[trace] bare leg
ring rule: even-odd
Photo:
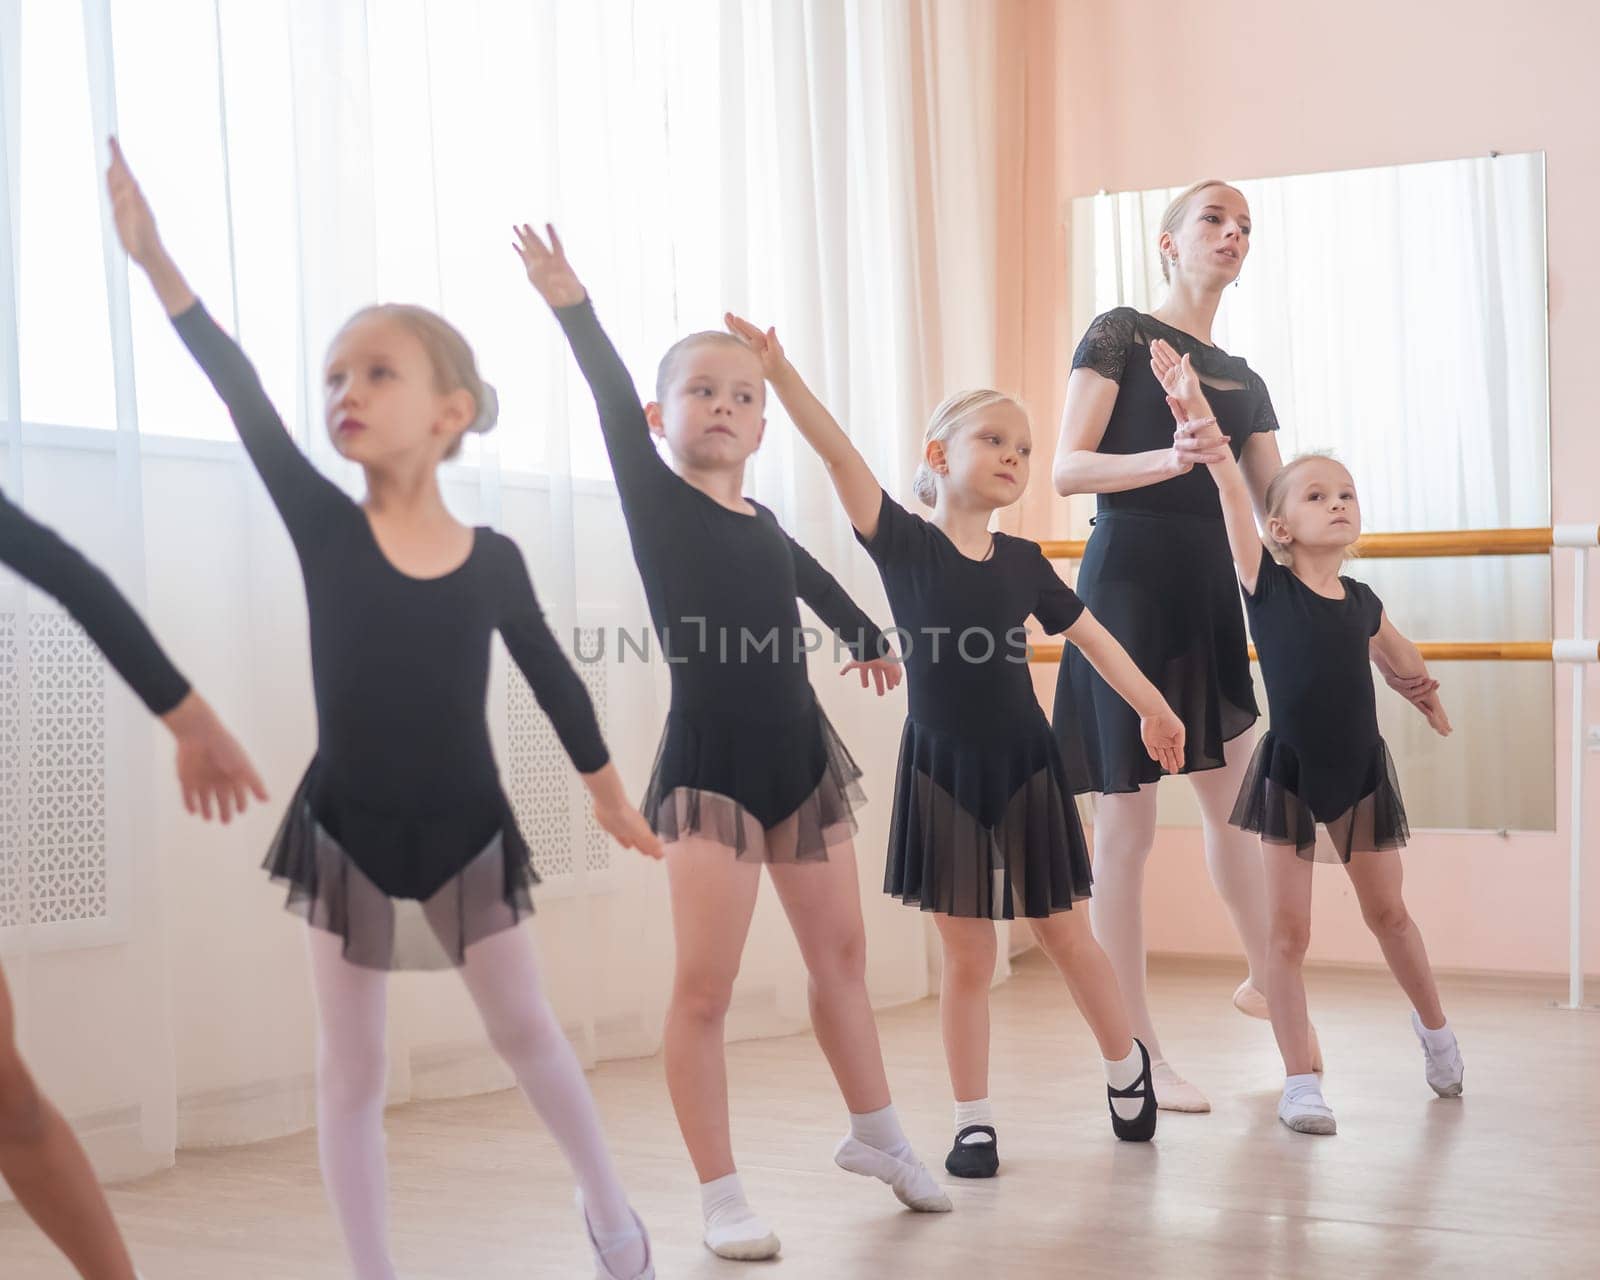
[[[1346,866],[1360,904],[1365,922],[1378,941],[1392,972],[1427,1028],[1443,1027],[1445,1019],[1434,978],[1419,929],[1409,915],[1402,896],[1402,863],[1398,852],[1357,853]]]
[[[1313,1070],[1303,964],[1310,938],[1313,864],[1299,856],[1292,845],[1261,844],[1270,916],[1268,955],[1265,970],[1265,989],[1274,1033],[1283,1058],[1286,1076],[1308,1074]]]
[[[865,981],[865,938],[854,848],[847,843],[831,847],[826,862],[769,864],[769,872],[797,940],[808,971],[810,1009],[815,1033],[851,1113],[862,1114],[889,1106],[890,1094],[875,1021]]]
[[[1133,1049],[1133,1034],[1115,974],[1106,955],[1096,941],[1081,911],[1071,910],[1028,921],[1040,945],[1065,980],[1074,1001],[1096,1039],[1102,1058],[1111,1061],[1123,1060]]]
[[[921,1212],[948,1212],[952,1203],[916,1157],[892,1107],[877,1029],[865,982],[865,941],[854,847],[845,842],[829,849],[827,862],[770,864],[769,870],[807,966],[812,1024],[850,1113],[850,1133],[835,1150],[834,1161],[846,1170],[885,1181],[905,1205]]]
[[[675,943],[675,981],[665,1023],[663,1051],[668,1086],[677,1120],[700,1182],[705,1183],[733,1173],[724,1040],[725,1018],[759,889],[759,864],[738,862],[725,847],[696,836],[667,845],[666,859]]]
[[[15,1040],[14,1016],[5,977],[0,972],[0,1172],[25,1211],[86,1280],[135,1280],[133,1265],[87,1157],[65,1119],[38,1090],[21,1059]]]
[[[933,916],[941,936],[943,952],[940,997],[941,1030],[952,1088],[957,1103],[977,1101],[987,1097],[990,1037],[989,991],[993,980],[997,951],[996,928],[990,920],[957,918],[939,912]]]

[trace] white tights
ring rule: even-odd
[[[1154,1059],[1163,1057],[1148,1006],[1146,988],[1146,954],[1142,916],[1142,898],[1145,866],[1155,839],[1157,784],[1148,784],[1135,793],[1099,796],[1094,827],[1094,883],[1090,906],[1092,930],[1115,970],[1135,1037],[1143,1041]],[[1202,812],[1205,854],[1210,877],[1232,918],[1248,959],[1252,984],[1264,992],[1268,923],[1259,839],[1227,824],[1254,744],[1253,735],[1245,735],[1226,743],[1224,768],[1188,774]]]
[[[314,928],[307,930],[320,1028],[317,1066],[318,1145],[323,1179],[346,1241],[356,1280],[396,1280],[389,1245],[383,1118],[387,1064],[384,1062],[387,972],[354,966],[343,958],[339,936]],[[596,1239],[638,1241],[636,1249],[619,1249],[618,1254],[644,1256],[625,1193],[604,1141],[584,1072],[542,989],[531,940],[519,929],[500,931],[466,949],[461,972],[493,1045],[560,1146],[576,1176]],[[632,1275],[634,1257],[615,1256],[618,1274]]]

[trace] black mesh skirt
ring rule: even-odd
[[[286,908],[315,927],[342,937],[344,958],[363,967],[386,970],[433,970],[460,966],[467,946],[518,924],[534,912],[531,890],[539,879],[508,803],[485,818],[459,814],[439,815],[419,821],[381,816],[321,794],[314,763],[294,795],[263,864],[274,880],[287,886]]]
[[[1301,858],[1348,862],[1354,853],[1400,849],[1408,840],[1409,830],[1391,755],[1381,738],[1363,760],[1345,760],[1321,768],[1302,759],[1295,749],[1269,731],[1257,745],[1230,819],[1233,824],[1260,835],[1264,842],[1294,846]],[[1334,856],[1324,854],[1315,837],[1318,823],[1327,829]]]
[[[1037,727],[985,743],[935,730],[908,718],[902,734],[884,891],[923,910],[961,917],[1001,920],[1047,917],[1089,896],[1092,877],[1088,853],[1076,808],[1065,788],[1057,745],[1041,715]]]
[[[1222,519],[1119,511],[1100,513],[1086,548],[1075,590],[1092,613],[1121,644],[1183,722],[1186,732],[1184,774],[1223,767],[1225,743],[1247,731],[1258,717],[1241,598]],[[1073,792],[1128,793],[1163,776],[1160,765],[1144,750],[1137,715],[1069,642],[1065,648],[1054,701],[1053,725]]]
[[[829,847],[851,840],[857,828],[853,810],[863,802],[859,768],[818,704],[802,715],[775,721],[742,710],[715,712],[670,710],[640,810],[662,839],[669,842],[694,836],[722,846],[742,861],[797,862],[826,860]]]

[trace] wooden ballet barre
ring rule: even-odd
[[[1416,642],[1424,661],[1531,661],[1600,662],[1600,640],[1512,642]],[[1059,663],[1063,649],[1063,642],[1049,641],[1033,645],[1030,650],[1030,663]],[[1252,661],[1257,661],[1255,646],[1251,645],[1248,653]]]
[[[1355,545],[1355,554],[1362,558],[1397,558],[1530,555],[1547,553],[1556,545],[1596,545],[1600,540],[1600,527],[1580,526],[1431,532],[1375,533],[1362,537]],[[1082,559],[1087,540],[1050,540],[1039,543],[1046,557],[1052,559]]]

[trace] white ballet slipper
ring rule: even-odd
[[[1292,1094],[1285,1089],[1278,1106],[1278,1115],[1283,1124],[1297,1133],[1316,1135],[1332,1135],[1337,1132],[1336,1119],[1318,1090],[1303,1090]]]
[[[1459,1097],[1463,1088],[1464,1066],[1458,1045],[1452,1033],[1450,1045],[1442,1051],[1436,1051],[1428,1042],[1419,1015],[1413,1010],[1411,1016],[1412,1025],[1425,1055],[1425,1074],[1430,1087],[1441,1097]]]
[[[918,1161],[903,1161],[848,1135],[839,1142],[834,1153],[835,1163],[848,1171],[877,1178],[889,1185],[898,1199],[909,1208],[919,1212],[941,1213],[952,1211],[953,1203],[926,1168]]]

